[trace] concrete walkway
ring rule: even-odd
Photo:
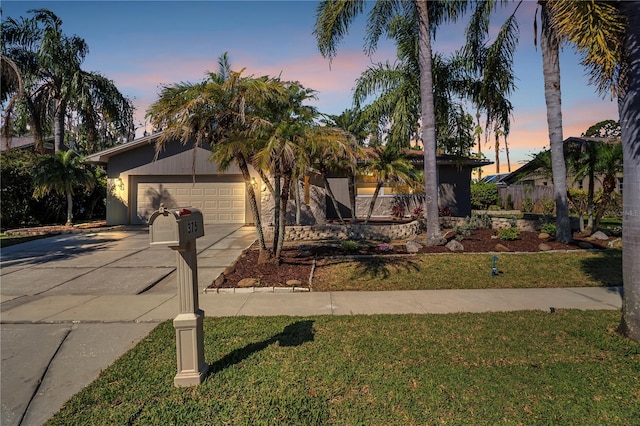
[[[3,249],[1,255],[1,303],[0,307],[2,364],[1,379],[2,425],[39,425],[53,415],[69,398],[95,379],[99,373],[149,333],[158,323],[175,317],[178,307],[174,251],[163,247],[150,247],[147,229],[139,228],[133,230],[111,231],[88,234],[63,235],[35,241]],[[203,293],[204,289],[256,238],[252,227],[226,226],[207,226],[204,237],[197,240],[200,305],[206,316],[332,315],[479,312],[561,308],[594,309],[621,309],[621,288],[516,289],[365,292],[300,292],[268,291],[227,294]]]

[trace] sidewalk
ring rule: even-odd
[[[2,347],[2,425],[39,425],[53,415],[69,398],[95,379],[100,372],[143,338],[161,321],[173,319],[178,311],[177,288],[175,274],[175,254],[167,248],[149,248],[147,231],[114,233],[91,236],[74,236],[43,240],[39,243],[2,252],[2,303],[1,307]],[[399,314],[412,314],[560,309],[564,308],[616,310],[621,308],[621,288],[608,288],[449,290],[369,292],[286,292],[277,290],[230,293],[204,293],[204,288],[254,240],[253,229],[244,227],[210,228],[198,242],[199,305],[208,317],[229,316]]]

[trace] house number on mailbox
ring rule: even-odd
[[[192,221],[187,223],[187,233],[189,233],[189,234],[197,232],[198,228],[197,227],[197,221]]]

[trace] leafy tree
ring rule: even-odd
[[[576,47],[583,57],[582,61],[600,94],[611,93],[618,97],[625,180],[625,188],[623,200],[623,271],[624,289],[623,310],[620,330],[633,340],[640,340],[640,264],[637,260],[640,256],[640,185],[640,121],[637,116],[640,109],[640,18],[640,1],[617,2],[591,1],[587,2],[551,2],[553,25],[560,36]]]
[[[74,186],[77,184],[83,185],[87,190],[91,190],[95,185],[95,176],[87,166],[81,162],[81,158],[73,151],[70,150],[66,151],[58,151],[54,156],[46,156],[38,163],[33,175],[34,187],[34,198],[41,198],[50,192],[66,196],[67,206],[66,225],[71,227],[73,220],[73,204]]]
[[[617,138],[621,137],[621,132],[620,123],[617,121],[609,119],[597,123],[589,127],[582,135],[584,137]]]
[[[81,66],[88,52],[88,47],[85,41],[77,36],[67,36],[62,31],[62,21],[53,13],[46,9],[31,10],[32,18],[16,20],[10,17],[2,24],[2,45],[3,53],[17,64],[24,80],[24,92],[19,98],[25,105],[30,120],[37,146],[42,149],[44,138],[50,131],[51,122],[53,125],[56,150],[65,149],[65,119],[72,111],[78,115],[91,143],[87,148],[91,149],[104,147],[95,144],[99,134],[98,127],[99,122],[108,123],[112,131],[110,138],[122,136],[126,138],[133,137],[133,108],[130,102],[120,93],[112,82],[99,74],[83,71]]]

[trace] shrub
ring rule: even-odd
[[[422,217],[424,213],[423,207],[419,205],[419,206],[414,207],[414,208],[412,211],[412,215],[416,217]]]
[[[345,250],[350,251],[355,251],[359,249],[359,245],[356,241],[348,240],[346,241],[341,242],[340,247]]]
[[[556,225],[551,223],[545,223],[541,228],[541,232],[549,234],[551,236],[555,236],[556,234]]]
[[[522,203],[521,210],[526,213],[532,213],[533,211],[534,204],[533,200],[529,197],[526,197],[523,201]]]
[[[551,216],[553,213],[555,209],[555,201],[552,199],[544,197],[540,202],[542,210],[543,215],[546,216]]]
[[[468,224],[473,229],[488,229],[492,228],[492,218],[487,213],[480,215],[473,215],[467,219]]]
[[[498,189],[498,184],[479,181],[471,184],[471,201],[472,209],[481,210],[486,210],[491,205],[497,205],[499,200]]]
[[[378,246],[378,250],[383,252],[392,251],[394,248],[394,246],[388,243],[383,243]]]
[[[519,237],[519,233],[520,233],[519,229],[515,227],[509,227],[511,228],[506,228],[498,230],[498,235],[499,239],[504,240],[515,240]]]

